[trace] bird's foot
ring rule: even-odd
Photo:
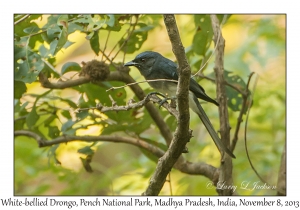
[[[170,100],[170,106],[174,108],[176,108],[176,96],[173,96],[169,97],[165,96],[164,99],[162,99],[159,103],[159,108],[166,102],[169,100]]]
[[[170,105],[172,106],[170,107],[176,108],[176,96],[173,96],[169,97],[159,92],[151,92],[149,93],[148,93],[146,97],[148,98],[149,96],[153,95],[157,95],[162,97],[163,99],[160,100],[159,104],[159,108],[166,102],[169,100],[171,101]]]
[[[151,92],[147,94],[146,97],[147,98],[151,96],[152,95],[158,95],[164,97],[162,98],[166,98],[167,97],[159,92]]]

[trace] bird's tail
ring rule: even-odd
[[[197,98],[195,101],[195,102],[198,108],[197,112],[196,112],[206,128],[213,140],[218,149],[221,151],[221,150],[225,152],[230,156],[233,158],[237,158],[235,156],[223,143],[216,132],[211,123],[205,112],[199,102]]]

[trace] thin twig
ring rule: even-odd
[[[128,32],[131,27],[132,17],[134,16],[131,16],[129,27],[126,32],[122,35],[121,40],[124,36],[125,37],[126,34],[128,34]],[[118,42],[117,42],[112,49],[108,55],[109,57],[111,54],[114,50],[119,44]]]
[[[110,32],[111,32],[109,29],[108,34],[106,38],[105,44],[102,52],[102,56],[101,60],[103,60],[104,53],[106,49],[109,37],[110,37]]]
[[[224,81],[225,85],[226,85],[234,89],[243,95],[246,95],[246,93],[242,90],[234,85],[233,86],[230,82],[229,84],[225,79]],[[215,79],[208,77],[202,74],[201,74],[197,75],[197,76],[211,81],[215,83],[216,81]]]
[[[243,101],[242,105],[237,121],[236,128],[234,134],[234,135],[231,146],[230,148],[233,153],[234,150],[238,139],[238,135],[241,123],[243,122],[243,119],[242,119],[245,112],[246,107],[247,109],[247,104],[249,93],[249,86],[251,79],[254,74],[254,72],[252,72],[249,76],[246,87],[245,91],[243,91],[242,95]],[[250,104],[249,105],[250,107]]]
[[[131,37],[133,33],[138,22],[139,16],[137,16],[136,20],[137,21],[133,24],[132,29],[128,35],[126,39],[125,41],[124,39],[124,41],[119,49],[112,59],[112,61],[115,59],[118,54],[127,43]]]
[[[263,179],[259,174],[255,168],[251,160],[248,149],[247,144],[247,135],[248,119],[250,114],[251,106],[249,106],[248,109],[246,118],[245,123],[244,139],[246,154],[251,167],[255,173],[261,181],[269,186],[271,185]],[[251,105],[253,98],[253,94],[254,94],[257,83],[257,79],[256,77],[254,84],[252,94],[251,93],[250,98],[249,100]]]
[[[14,25],[16,25],[21,22],[28,18],[30,15],[31,14],[26,14],[28,15],[25,15],[21,18],[15,22],[14,21]]]
[[[168,179],[170,191],[170,196],[174,195],[173,194],[172,189],[171,174],[171,171],[168,175]]]
[[[153,80],[146,80],[138,82],[131,83],[121,86],[116,87],[112,87],[106,90],[106,92],[113,90],[114,90],[127,87],[133,85],[141,83],[145,83],[146,82],[148,83],[160,81],[165,81],[178,83],[179,82],[175,80],[165,79],[155,79]]]

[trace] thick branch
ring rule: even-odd
[[[56,83],[51,83],[46,76],[42,73],[40,73],[39,76],[39,80],[41,84],[44,88],[55,89],[62,89],[79,85],[90,82],[89,78],[85,77],[81,77],[75,80],[60,81]]]
[[[227,102],[227,98],[225,90],[224,68],[224,53],[225,41],[222,35],[220,26],[219,21],[216,15],[211,15],[211,19],[214,36],[214,40],[215,46],[218,42],[218,46],[216,46],[215,56],[215,65],[214,70],[216,77],[217,91],[217,95],[218,101],[220,105],[219,107],[220,123],[220,127],[221,139],[228,148],[230,145],[230,127],[228,115]],[[219,182],[224,183],[228,185],[233,186],[232,175],[232,159],[226,154],[224,154],[223,159],[221,163],[220,172]],[[227,189],[217,191],[221,195],[232,195],[232,190],[228,189]],[[218,36],[220,40],[217,40]]]
[[[148,187],[143,194],[146,195],[158,195],[164,184],[167,176],[170,171],[177,160],[180,156],[191,136],[189,129],[189,118],[188,91],[189,83],[191,72],[189,65],[185,56],[185,52],[179,34],[174,15],[164,15],[164,20],[167,30],[172,46],[173,51],[176,57],[179,64],[178,72],[179,78],[176,95],[178,100],[178,104],[179,116],[178,126],[175,132],[174,137],[170,146],[164,156],[160,158],[158,163],[154,174],[151,179]]]
[[[144,141],[141,139],[129,137],[123,137],[115,135],[115,136],[110,135],[90,136],[61,136],[51,140],[46,140],[41,137],[37,134],[31,131],[25,130],[19,130],[14,132],[14,136],[26,136],[31,137],[37,141],[39,147],[45,147],[54,145],[62,143],[66,143],[74,141],[95,142],[99,141],[103,141],[119,143],[125,143],[129,144],[145,149],[150,152],[154,155],[159,158],[163,156],[165,151],[164,151],[157,147]],[[199,162],[201,163],[193,163],[185,161],[178,161],[173,167],[184,173],[195,175],[202,175],[208,178],[212,181],[218,177],[218,170],[214,167],[205,163]]]

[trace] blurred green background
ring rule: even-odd
[[[248,148],[251,159],[260,175],[272,185],[276,185],[281,157],[286,138],[286,15],[258,15],[230,15],[223,27],[222,32],[226,43],[224,62],[225,69],[240,77],[247,83],[248,75],[253,71],[259,77],[253,98],[253,105],[250,112],[247,132]],[[85,172],[81,159],[87,155],[79,153],[78,149],[92,144],[78,141],[49,148],[38,148],[36,141],[24,136],[15,137],[14,146],[14,189],[15,195],[140,195],[146,188],[150,178],[156,166],[156,162],[151,160],[139,149],[131,145],[119,143],[109,143],[99,142],[91,147],[95,152],[91,165],[93,173]],[[205,162],[218,168],[220,156],[219,152],[197,116],[191,113],[190,127],[193,131],[194,136],[188,145],[189,153],[183,155],[189,162]],[[175,60],[167,33],[161,15],[141,15],[140,20],[148,26],[146,39],[142,43],[140,48],[126,55],[125,62],[133,59],[137,54],[146,50],[150,50],[159,52],[170,59]],[[166,182],[160,194],[165,195],[217,195],[215,189],[207,187],[210,181],[206,177],[189,175],[172,168],[170,183]],[[253,183],[260,181],[251,168],[246,156],[243,138],[244,134],[244,121],[239,134],[239,139],[234,153],[237,158],[233,160],[233,183],[238,186],[237,193],[241,195],[275,195],[276,191],[262,189],[248,190],[240,189],[241,184],[246,182]],[[68,40],[74,43],[67,48],[57,52],[53,65],[58,72],[66,62],[85,62],[95,59],[102,60],[101,52],[98,57],[91,48],[90,40],[86,39],[87,34],[76,31],[68,36]],[[197,72],[204,56],[190,52],[196,50],[194,44],[197,25],[194,15],[175,15],[182,41],[186,49],[193,73]],[[140,119],[144,121],[140,128],[133,124],[129,131],[118,130],[117,134],[130,135],[137,129],[144,129],[136,132],[143,137],[164,143],[163,139],[158,130],[145,110],[139,109]],[[24,109],[29,113],[38,95],[46,91],[37,80],[26,84],[27,90],[19,99],[15,99],[15,119],[21,117],[20,107],[25,104]],[[52,99],[46,102],[63,110],[69,110],[71,106],[53,98],[56,96],[70,100],[78,104],[82,94],[71,88],[60,90],[56,90],[51,93]],[[126,30],[125,26],[118,31],[101,30],[99,34],[100,48],[105,45],[107,35],[110,33],[106,51],[110,52]],[[105,130],[101,124],[92,125],[87,117],[81,124],[90,125],[76,130],[76,135],[99,135]],[[217,129],[218,123],[218,108],[209,104],[202,104],[205,110]],[[49,128],[43,124],[48,115],[41,115],[35,125],[39,132],[49,138]],[[203,78],[200,83],[211,97],[215,97],[215,84]],[[173,131],[175,131],[176,121],[163,108],[159,110]],[[131,90],[127,87],[119,91],[125,94],[119,102],[124,104],[134,96]],[[232,138],[239,112],[229,110]],[[34,21],[40,28],[46,24],[50,15],[43,15]],[[203,73],[209,77],[213,71],[214,55]],[[132,68],[130,74],[135,80],[140,81],[144,80],[136,68]],[[78,77],[73,71],[63,75],[64,80]],[[37,41],[33,49],[39,50],[42,44],[47,47],[47,42]],[[117,119],[127,114],[120,112],[115,116],[108,114],[106,116]],[[210,43],[204,55],[213,51],[214,44]],[[123,54],[119,53],[115,59],[116,62],[123,62]],[[150,91],[149,84],[143,83],[139,85],[146,91]],[[15,123],[15,130],[22,128],[23,121]],[[65,124],[57,120],[52,122],[50,126]],[[106,94],[104,88],[97,94]],[[70,117],[74,117],[74,112],[70,111]],[[123,83],[114,83],[116,87]],[[16,25],[15,34],[19,30]],[[253,81],[249,87],[253,88]]]

